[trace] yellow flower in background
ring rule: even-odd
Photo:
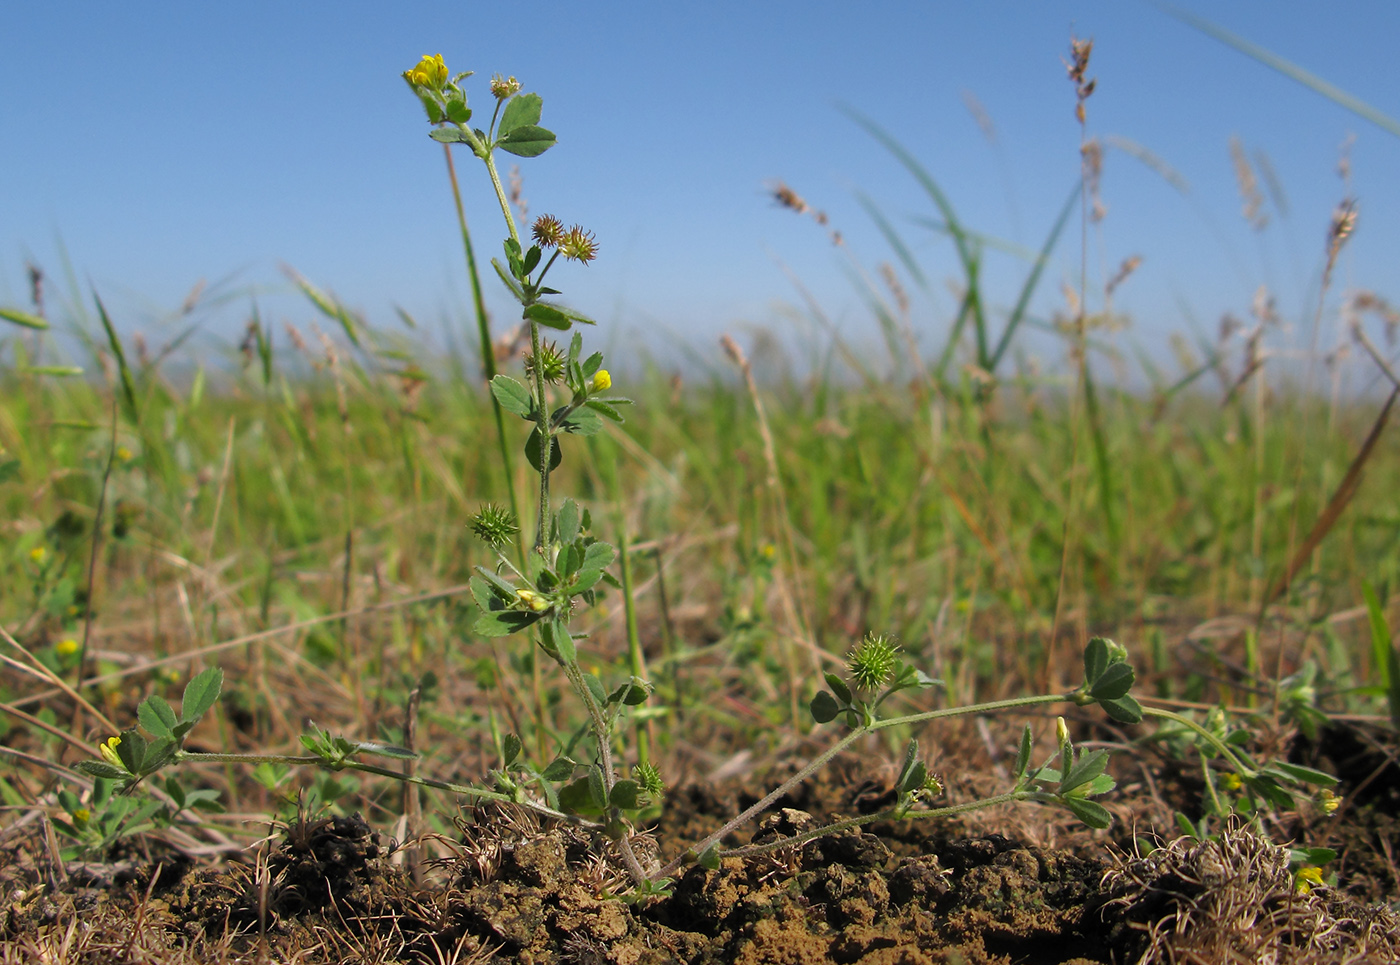
[[[29,551],[30,559],[37,564],[42,564],[46,558],[48,554],[46,547],[42,546],[37,546]]]
[[[116,447],[115,454],[118,459],[123,462],[130,462],[134,457],[132,451],[127,447],[123,445]]]
[[[1316,886],[1321,886],[1323,882],[1322,869],[1314,866],[1300,868],[1295,875],[1295,886],[1298,893],[1307,894]]]
[[[1341,800],[1334,792],[1329,789],[1322,789],[1319,793],[1317,799],[1317,806],[1322,813],[1329,816],[1338,811],[1341,805]]]
[[[449,74],[441,54],[434,55],[424,55],[416,66],[403,74],[406,80],[412,85],[426,87],[438,91],[447,81]]]
[[[91,816],[89,809],[85,808],[79,808],[72,812],[70,816],[75,826],[80,828],[86,826],[90,820]]]
[[[65,638],[54,645],[55,652],[61,656],[71,656],[77,653],[81,647],[78,641],[72,638]]]
[[[1221,785],[1225,790],[1233,792],[1239,790],[1242,786],[1242,782],[1237,774],[1231,772],[1223,774],[1220,780]]]
[[[605,369],[600,369],[594,376],[592,382],[591,391],[595,393],[603,392],[608,390],[612,383],[610,373]]]
[[[113,736],[106,741],[99,745],[99,750],[103,758],[110,764],[121,769],[126,770],[125,765],[121,759],[116,749],[120,745],[121,740],[120,736]]]

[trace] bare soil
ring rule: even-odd
[[[669,897],[630,903],[613,897],[627,888],[608,843],[571,826],[543,826],[525,812],[486,807],[463,815],[458,837],[439,843],[438,858],[414,869],[415,848],[400,848],[357,816],[298,822],[240,860],[209,862],[152,843],[111,865],[54,867],[39,834],[7,834],[1,861],[3,962],[462,962],[496,960],[535,963],[1018,963],[1053,965],[1150,961],[1359,962],[1400,961],[1400,925],[1390,906],[1397,894],[1392,846],[1400,819],[1400,773],[1393,740],[1383,730],[1342,727],[1326,730],[1316,744],[1295,739],[1290,755],[1340,775],[1344,810],[1325,824],[1294,819],[1297,836],[1339,849],[1336,885],[1299,893],[1287,865],[1287,850],[1240,827],[1211,842],[1183,840],[1145,857],[1133,855],[1133,829],[1170,827],[1163,809],[1191,810],[1190,770],[1169,760],[1123,756],[1116,836],[1092,835],[1045,809],[1004,809],[938,822],[879,823],[788,852],[684,871]],[[792,834],[829,817],[879,810],[891,791],[850,764],[784,798],[732,845]],[[653,833],[673,850],[702,836],[781,779],[779,774],[689,785],[672,793]],[[670,858],[642,838],[645,854]]]

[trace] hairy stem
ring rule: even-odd
[[[489,324],[473,247],[465,215],[450,145],[443,144],[444,152],[466,259],[467,271],[472,290],[473,304],[477,320],[483,369],[488,385],[497,374]],[[513,460],[505,429],[504,412],[494,393],[488,392],[493,410],[505,486],[513,515],[518,519],[519,513],[514,483]],[[524,558],[523,535],[516,534],[517,549],[522,562]]]
[[[979,800],[941,808],[917,811],[905,811],[899,808],[892,808],[876,813],[846,819],[791,836],[757,845],[749,845],[719,852],[719,857],[749,857],[801,846],[813,840],[851,828],[886,820],[918,820],[945,817],[1021,800],[1041,800],[1051,797],[1040,792],[1022,790],[1010,792]]]
[[[353,770],[390,778],[404,783],[446,791],[475,799],[517,804],[546,817],[596,828],[596,823],[565,813],[530,800],[518,801],[511,795],[474,786],[421,777],[358,761],[346,760],[339,766],[332,766],[324,758],[314,755],[283,755],[191,752],[179,750],[174,757],[174,762],[189,763],[247,763],[251,764],[272,763],[294,766],[320,766],[330,770]]]
[[[747,823],[786,793],[804,781],[846,748],[865,735],[888,727],[949,717],[962,716],[1050,703],[1071,701],[1074,694],[1057,694],[1010,699],[927,712],[875,721],[855,729],[805,766],[781,785],[693,847],[692,852],[701,854],[737,828]],[[668,864],[661,872],[662,877],[673,875],[687,859],[683,855]]]

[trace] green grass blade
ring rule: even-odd
[[[1119,533],[1114,504],[1112,463],[1109,456],[1095,384],[1087,357],[1084,362],[1084,394],[1095,459],[1095,470],[1100,491],[1100,503],[1112,546],[1118,546]]]
[[[1035,250],[1004,238],[971,229],[964,226],[962,230],[964,235],[979,245],[983,249],[1001,252],[1029,263],[1034,262],[1039,255]],[[914,217],[909,220],[914,224],[942,234],[952,234],[946,223],[931,217]]]
[[[944,380],[947,367],[950,363],[968,319],[972,311],[971,301],[973,294],[970,288],[961,303],[957,317],[937,363],[934,368],[934,379],[941,384]]]
[[[997,345],[988,360],[987,370],[993,373],[1009,347],[1014,334],[1024,320],[1029,303],[1051,254],[1068,222],[1082,191],[1082,183],[1077,183],[1067,199],[1057,219],[1047,237],[1022,287],[1020,294]]]
[[[41,330],[47,329],[50,325],[43,318],[13,309],[0,308],[0,317],[15,324],[32,329]]]
[[[911,174],[938,208],[958,249],[960,257],[966,264],[970,257],[969,240],[948,198],[928,172],[907,149],[876,123],[853,109],[842,107],[844,113],[886,148]]]
[[[1266,66],[1301,84],[1358,116],[1375,124],[1392,135],[1400,137],[1400,122],[1303,68],[1209,21],[1169,4],[1158,4],[1159,9],[1182,22],[1208,35]]]
[[[857,200],[875,224],[911,277],[922,288],[927,290],[927,281],[912,254],[900,235],[869,196],[862,192],[857,194]]]
[[[129,416],[133,422],[137,421],[138,407],[133,376],[128,365],[120,339],[115,330],[99,296],[94,291],[94,297],[102,324],[118,366],[123,401]]]
[[[299,290],[325,315],[339,322],[352,344],[358,348],[362,347],[356,319],[339,301],[317,288],[290,266],[284,265],[282,270]]]
[[[1380,679],[1381,685],[1386,695],[1390,717],[1393,725],[1400,729],[1400,657],[1392,643],[1391,634],[1385,614],[1378,597],[1370,582],[1362,579],[1362,590],[1368,614],[1373,654],[1373,662]]]

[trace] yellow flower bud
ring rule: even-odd
[[[547,600],[539,594],[532,590],[523,588],[517,590],[517,594],[521,601],[525,603],[529,609],[535,612],[541,612],[548,608],[549,604]]]
[[[1326,815],[1332,815],[1341,807],[1341,799],[1335,795],[1335,793],[1329,789],[1324,789],[1319,792],[1317,801],[1317,805],[1320,811]]]
[[[1238,791],[1242,786],[1242,782],[1237,774],[1232,772],[1222,775],[1220,782],[1222,787],[1228,791]]]
[[[593,377],[591,389],[593,393],[600,393],[608,390],[612,383],[610,373],[605,369],[600,369]]]
[[[89,809],[85,808],[79,808],[72,812],[70,816],[76,826],[80,828],[86,826],[90,820],[91,816]]]
[[[120,736],[113,736],[106,741],[99,745],[99,750],[103,758],[111,765],[125,770],[126,768],[116,749],[120,745],[121,740]]]
[[[449,75],[441,54],[434,55],[424,55],[416,66],[402,75],[413,85],[438,90],[446,83]]]
[[[76,654],[80,648],[80,644],[74,638],[65,638],[54,645],[55,652],[61,656],[70,656]]]
[[[1314,866],[1300,868],[1295,875],[1295,885],[1298,893],[1305,894],[1311,891],[1314,886],[1321,886],[1323,882],[1322,869]]]
[[[42,546],[35,546],[29,553],[31,560],[37,564],[41,564],[47,556],[47,549]]]

